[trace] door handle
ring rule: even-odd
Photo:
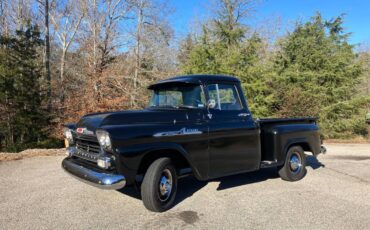
[[[237,115],[240,117],[246,117],[250,116],[250,113],[241,113]]]

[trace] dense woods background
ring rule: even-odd
[[[370,49],[361,44],[353,45],[347,41],[351,33],[343,28],[344,15],[329,19],[322,18],[319,12],[306,21],[298,21],[284,33],[277,32],[278,20],[273,20],[263,29],[250,24],[249,19],[258,8],[258,1],[246,0],[213,0],[211,6],[207,9],[209,18],[195,20],[186,36],[178,37],[170,23],[170,16],[174,9],[164,0],[0,0],[0,148],[9,151],[17,151],[31,147],[52,147],[60,144],[62,125],[69,122],[75,122],[83,115],[90,112],[113,110],[136,109],[145,107],[149,94],[145,87],[152,82],[172,75],[204,73],[235,75],[241,79],[251,109],[255,118],[271,117],[318,116],[323,135],[327,138],[352,138],[357,136],[368,137],[369,133],[365,118],[370,102]]]

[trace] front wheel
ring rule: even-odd
[[[290,148],[289,149],[286,156],[285,164],[280,168],[279,169],[279,174],[282,179],[288,181],[296,181],[300,180],[305,177],[306,173],[307,173],[306,166],[306,159],[303,148],[299,146],[294,146]]]
[[[156,212],[162,212],[170,209],[173,205],[175,198],[177,190],[177,177],[175,168],[172,164],[170,158],[160,158],[153,162],[150,166],[145,174],[143,182],[141,186],[141,194],[144,205],[148,210]]]

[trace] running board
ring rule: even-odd
[[[260,168],[266,168],[275,167],[281,165],[281,163],[277,161],[261,161]]]
[[[181,168],[178,176],[179,179],[182,178],[192,175],[192,169],[190,168],[183,168],[182,170]]]

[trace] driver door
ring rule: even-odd
[[[215,100],[214,108],[209,108],[208,120],[209,130],[210,173],[210,177],[214,178],[234,174],[240,172],[257,170],[259,168],[260,156],[259,130],[252,118],[247,107],[243,105],[240,96],[242,92],[240,86],[235,83],[224,83],[222,84],[208,84],[207,89],[209,100]]]

